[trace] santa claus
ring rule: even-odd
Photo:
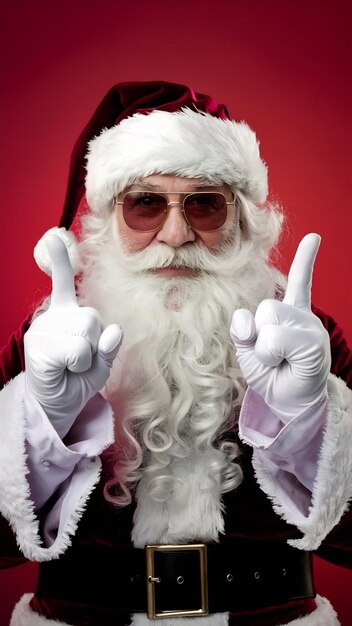
[[[51,229],[35,247],[36,262],[52,276],[52,292],[2,351],[5,385],[1,393],[1,503],[4,556],[13,565],[28,559],[40,562],[36,593],[24,595],[14,610],[10,626],[65,624],[73,626],[144,626],[162,618],[165,626],[199,622],[200,626],[337,625],[339,621],[328,600],[315,593],[311,565],[312,551],[338,564],[350,566],[352,513],[347,511],[352,492],[352,399],[346,382],[351,378],[352,358],[336,322],[311,306],[310,293],[313,265],[321,238],[312,232],[301,241],[287,279],[270,263],[270,255],[279,238],[283,220],[280,208],[267,202],[267,168],[261,159],[255,133],[245,124],[231,120],[225,107],[185,86],[162,82],[116,84],[107,94],[80,137],[74,149],[67,197],[60,228]],[[84,192],[88,210],[81,212],[78,242],[69,230]]]

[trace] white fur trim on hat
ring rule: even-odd
[[[78,244],[73,232],[67,230],[63,227],[53,227],[44,233],[44,234],[37,243],[34,249],[33,254],[36,262],[40,269],[49,276],[51,276],[51,262],[46,243],[47,235],[58,235],[65,244],[75,276],[79,270],[79,259]]]
[[[203,178],[216,185],[227,184],[233,189],[239,189],[254,202],[263,203],[267,195],[267,167],[260,157],[259,146],[255,134],[246,123],[216,118],[209,114],[185,108],[173,113],[155,110],[148,115],[138,114],[123,120],[117,125],[109,129],[104,129],[99,136],[90,141],[87,158],[86,192],[88,204],[94,212],[103,213],[111,207],[115,195],[137,180],[156,173],[176,175],[189,178]]]

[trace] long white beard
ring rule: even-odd
[[[99,242],[96,235],[86,238],[81,245],[85,266],[80,286],[80,302],[98,309],[105,325],[114,322],[120,324],[124,333],[123,343],[105,390],[115,415],[116,434],[114,487],[119,484],[116,501],[125,505],[130,499],[130,487],[139,482],[137,496],[148,494],[152,507],[160,503],[159,519],[161,526],[153,529],[153,540],[173,539],[173,531],[162,526],[167,517],[165,507],[175,507],[175,498],[178,503],[191,499],[187,476],[198,473],[198,482],[192,486],[204,493],[222,493],[241,484],[242,476],[239,464],[233,462],[238,455],[237,445],[224,437],[225,432],[234,429],[245,387],[235,356],[229,333],[232,314],[236,308],[245,307],[254,312],[261,299],[275,296],[275,276],[260,254],[247,242],[235,238],[214,254],[202,247],[189,244],[175,250],[162,244],[131,255],[124,253],[117,236],[110,224]],[[198,272],[191,278],[166,278],[149,270],[170,265],[198,268]],[[196,536],[214,536],[214,531],[201,531],[197,525],[186,540]],[[221,527],[221,521],[217,520],[217,532]]]

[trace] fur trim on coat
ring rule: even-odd
[[[306,516],[296,507],[285,506],[279,482],[275,481],[265,466],[262,456],[255,449],[253,455],[253,465],[257,479],[261,487],[271,500],[275,511],[289,523],[295,525],[303,534],[302,538],[288,541],[289,544],[297,548],[310,551],[317,549],[326,536],[338,523],[348,508],[352,498],[352,392],[347,387],[344,381],[330,374],[328,382],[328,392],[329,396],[327,417],[323,441],[318,464],[317,476],[313,488],[310,507]]]
[[[228,622],[228,613],[217,613],[204,617],[180,618],[170,619],[165,618],[158,620],[150,620],[143,614],[135,614],[132,619],[131,626],[226,626]],[[69,624],[59,621],[45,618],[32,611],[29,604],[33,594],[25,594],[15,606],[9,626],[70,626]],[[301,618],[292,621],[285,626],[341,626],[336,613],[327,599],[317,595],[317,608],[310,614]]]
[[[102,464],[98,458],[94,470],[90,471],[81,491],[77,506],[73,511],[62,532],[50,547],[45,548],[42,542],[39,529],[39,521],[36,515],[27,478],[28,471],[25,438],[26,419],[23,399],[26,393],[25,384],[25,377],[23,373],[8,383],[1,393],[0,400],[1,426],[0,449],[0,512],[9,523],[16,536],[18,546],[27,559],[40,562],[54,559],[63,553],[71,543],[71,536],[75,533],[78,522],[82,515],[88,498],[99,479]]]

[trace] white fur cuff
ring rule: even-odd
[[[253,464],[258,482],[263,490],[272,500],[274,510],[289,523],[295,525],[303,534],[302,539],[288,540],[291,545],[300,549],[311,551],[317,549],[328,533],[336,526],[347,509],[352,497],[352,392],[347,387],[344,381],[330,374],[328,382],[328,391],[329,395],[328,410],[323,441],[319,457],[316,477],[313,487],[310,505],[306,514],[301,511],[289,498],[283,486],[285,481],[278,481],[276,473],[272,475],[265,462],[265,458],[255,451],[253,457]]]
[[[57,557],[64,552],[71,543],[71,537],[75,532],[78,522],[82,515],[86,501],[98,480],[100,473],[100,462],[88,476],[79,491],[76,508],[63,526],[62,531],[51,546],[46,548],[43,544],[39,530],[39,522],[35,512],[27,477],[28,471],[25,438],[26,417],[23,400],[25,392],[25,374],[21,373],[7,384],[0,394],[1,431],[0,436],[0,511],[4,517],[10,524],[13,531],[16,535],[17,543],[25,557],[34,561],[46,561]]]

